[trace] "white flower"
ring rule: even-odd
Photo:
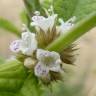
[[[59,19],[59,21],[61,24],[59,28],[59,30],[62,34],[63,33],[71,29],[74,25],[73,23],[76,19],[76,17],[73,17],[70,19],[66,22],[65,22],[61,19]]]
[[[45,32],[47,32],[49,28],[50,32],[51,31],[55,23],[56,17],[57,19],[57,14],[53,14],[55,15],[52,15],[47,18],[46,18],[42,16],[33,16],[32,18],[33,22],[30,24],[33,26],[35,26],[41,29]]]
[[[24,32],[23,34],[22,32],[22,36],[21,49],[22,53],[26,55],[31,56],[33,53],[37,48],[37,41],[35,37],[35,34],[30,32]]]
[[[13,41],[10,45],[10,50],[15,53],[16,53],[20,52],[21,40],[17,40]]]
[[[35,67],[35,75],[39,77],[41,76],[42,78],[43,75],[46,76],[49,74],[49,71],[60,72],[61,70],[61,65],[60,67],[61,63],[61,62],[59,54],[55,52],[51,52],[40,49],[37,50],[37,55],[36,53],[38,62],[37,65]]]
[[[26,32],[22,33],[22,38],[20,40],[16,40],[11,43],[10,46],[11,51],[16,53],[21,52],[25,55],[32,56],[33,52],[37,49],[37,41],[35,37],[35,34],[30,32]]]

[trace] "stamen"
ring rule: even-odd
[[[52,16],[54,13],[54,9],[52,5],[51,5],[49,9],[48,8],[48,13],[49,11]]]

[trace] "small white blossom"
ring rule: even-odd
[[[59,19],[59,21],[61,24],[59,28],[59,30],[62,34],[63,33],[71,29],[74,25],[73,23],[76,19],[76,17],[73,17],[70,19],[66,22],[65,22],[61,19]]]
[[[22,33],[22,38],[20,40],[16,40],[11,43],[10,46],[11,51],[16,53],[21,52],[25,55],[31,56],[33,53],[37,48],[37,41],[35,37],[35,34],[28,31],[28,33],[26,29],[26,32]]]
[[[30,24],[33,26],[35,26],[41,29],[45,32],[47,32],[49,28],[50,32],[51,31],[55,23],[56,17],[57,19],[57,14],[53,14],[55,15],[52,15],[47,18],[46,18],[42,16],[33,16],[32,19],[33,22]]]
[[[40,75],[40,76],[42,76],[42,73],[41,75],[39,73],[40,70],[41,74],[43,70],[45,71],[45,75],[46,75],[50,72],[48,71],[60,72],[61,70],[61,65],[60,67],[61,63],[61,62],[59,54],[53,51],[53,52],[46,51],[41,49],[38,49],[37,52],[37,57],[38,63],[35,68],[35,74],[36,76]],[[40,67],[38,70],[38,65]]]
[[[21,40],[17,40],[13,41],[10,45],[10,50],[15,53],[16,53],[20,52],[21,42]]]
[[[31,56],[33,53],[37,48],[37,41],[35,37],[35,34],[30,32],[24,32],[23,34],[22,32],[22,36],[21,49],[22,53],[26,55]]]

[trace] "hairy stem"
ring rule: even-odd
[[[85,18],[79,22],[73,27],[75,28],[73,28],[69,31],[65,33],[67,34],[62,35],[57,39],[50,44],[46,49],[47,50],[60,52],[61,51],[65,48],[67,47],[77,39],[83,35],[83,34],[87,32],[91,29],[96,26],[96,11],[95,13],[91,13],[88,17],[87,15],[87,18]]]

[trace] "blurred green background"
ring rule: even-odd
[[[96,67],[96,28],[93,28],[92,30],[83,36],[77,41],[75,42],[79,45],[77,47],[81,48],[77,51],[77,54],[79,54],[77,57],[77,59],[75,63],[76,64],[81,68],[83,68],[87,65],[91,64],[92,66],[91,65],[91,70],[87,81],[86,82],[86,88],[84,89],[88,90],[92,89],[93,90],[88,93],[88,96],[96,96],[96,71],[95,73]],[[0,16],[5,18],[13,22],[17,27],[21,28],[22,24],[19,18],[19,15],[22,10],[24,6],[22,0],[0,0]],[[9,33],[4,30],[0,29],[0,56],[4,57],[5,58],[9,58],[12,54],[9,48],[9,46],[10,42],[11,42],[17,38],[14,34]]]

